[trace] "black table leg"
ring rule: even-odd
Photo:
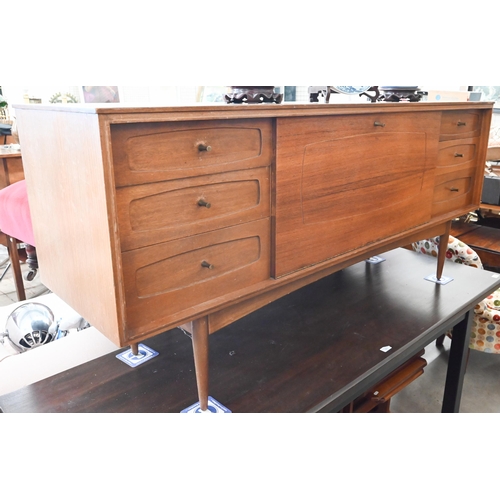
[[[442,413],[459,413],[463,385],[467,362],[467,357],[469,346],[471,329],[474,312],[469,311],[463,320],[454,327],[446,381],[444,397],[443,400]]]

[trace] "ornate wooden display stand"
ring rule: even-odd
[[[325,103],[329,103],[332,94],[339,94],[332,86],[309,86],[310,103],[319,102],[319,97],[320,95],[325,97]],[[380,92],[377,86],[372,86],[368,91],[360,94],[360,96],[364,96],[368,98],[371,102],[377,102],[380,97]]]
[[[378,100],[386,102],[419,102],[422,98],[422,94],[420,93],[418,88],[412,87],[405,88],[403,87],[380,87],[381,94]]]
[[[274,90],[274,86],[231,86],[231,92],[225,95],[225,101],[229,104],[250,104],[273,103],[280,104],[283,100],[283,94],[276,93]]]

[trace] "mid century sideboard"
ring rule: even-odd
[[[65,105],[19,105],[16,110],[42,282],[120,347],[137,343],[179,325],[192,333],[200,401],[205,409],[208,396],[208,335],[287,293],[378,253],[428,237],[449,234],[451,220],[479,206],[493,104],[484,102],[456,103],[421,103],[211,105],[168,107],[145,107]],[[444,255],[441,251],[436,275],[443,273]]]

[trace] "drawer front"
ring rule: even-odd
[[[121,188],[117,189],[117,203],[122,251],[138,248],[215,230],[264,218],[270,217],[270,190],[269,167],[220,174]]]
[[[181,324],[187,317],[205,310],[208,304],[213,304],[223,297],[269,279],[270,273],[270,218],[243,225],[128,252],[122,254],[123,270],[126,299],[127,323],[128,338],[131,339],[161,326],[174,323]]]
[[[440,136],[440,141],[445,141],[462,138],[479,136],[481,131],[482,117],[480,111],[470,111],[464,110],[462,111],[448,111],[442,113],[442,118]]]
[[[469,167],[456,170],[445,174],[439,175],[436,178],[433,202],[432,216],[436,216],[455,212],[459,215],[465,213],[473,202],[473,190],[475,174],[475,168]]]
[[[311,142],[322,139],[328,140],[370,134],[409,134],[420,133],[435,137],[439,133],[440,119],[441,113],[435,112],[419,113],[415,112],[393,113],[383,113],[372,112],[364,114],[328,117],[313,117],[293,118],[295,133],[300,138],[307,136]],[[293,135],[288,139],[293,142]],[[281,134],[278,128],[278,139]]]
[[[113,161],[116,182],[118,186],[133,185],[215,173],[255,167],[270,166],[272,159],[272,129],[270,120],[218,120],[201,122],[117,124],[111,126]]]
[[[441,144],[441,148],[438,154],[437,167],[440,168],[456,168],[456,167],[473,161],[477,158],[478,144],[478,139],[472,139],[468,140],[448,141]]]

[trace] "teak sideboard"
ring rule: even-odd
[[[449,234],[452,219],[479,207],[493,104],[484,102],[456,103],[424,103],[210,105],[174,107],[145,107],[65,105],[19,105],[16,110],[42,282],[120,347],[138,343],[180,325],[192,334],[200,402],[205,410],[208,396],[208,335],[288,293],[364,259],[423,238]],[[438,279],[443,271],[444,255],[441,251],[437,271]]]

